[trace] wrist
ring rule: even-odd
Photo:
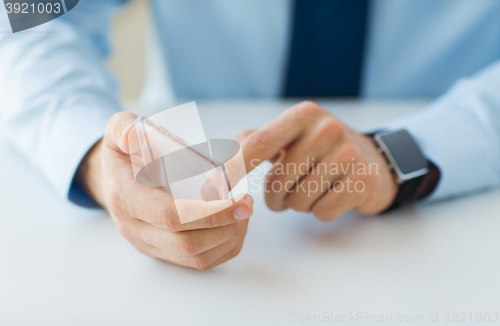
[[[376,173],[369,173],[370,178],[368,182],[370,193],[366,200],[359,206],[355,210],[359,213],[369,215],[374,215],[379,214],[391,206],[399,191],[399,186],[390,168],[389,163],[384,155],[377,150],[377,145],[370,136],[362,135],[363,142],[365,145],[363,146],[369,163],[371,164],[377,164]]]
[[[103,198],[102,183],[101,185],[102,175],[102,166],[101,162],[102,150],[102,140],[99,140],[87,153],[83,159],[76,173],[75,181],[85,192],[89,196],[95,201],[102,206],[105,207]]]
[[[389,163],[389,167],[399,186],[397,195],[393,203],[388,210],[391,210],[409,202],[426,197],[431,193],[437,185],[440,176],[439,169],[426,158],[416,141],[408,131],[404,129],[399,130],[380,132],[374,135],[370,135],[378,145],[378,150],[386,159]]]

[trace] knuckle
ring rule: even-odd
[[[126,239],[129,240],[133,239],[133,231],[129,224],[125,223],[117,223],[117,229],[120,235]]]
[[[354,209],[360,208],[369,209],[373,207],[376,207],[378,201],[376,196],[368,196],[364,201],[360,202],[360,205],[352,207]]]
[[[114,130],[114,129],[118,123],[120,121],[123,114],[123,112],[118,112],[114,114],[113,114],[109,120],[106,126],[106,129],[110,130]]]
[[[240,236],[245,237],[248,229],[248,220],[244,220],[233,224],[235,229],[234,230],[233,236]]]
[[[370,188],[371,189],[379,189],[379,188],[382,184],[382,178],[380,175],[376,174],[365,175],[364,177],[361,181],[368,185]]]
[[[362,156],[362,152],[359,146],[352,141],[347,141],[343,146],[340,152],[340,156],[345,160],[355,160],[355,161],[361,158]]]
[[[207,271],[216,266],[211,267],[213,266],[204,266],[206,267],[195,268],[199,271]]]
[[[208,228],[212,228],[216,227],[218,223],[216,222],[217,220],[215,216],[215,214],[212,214],[207,217],[207,222]]]
[[[176,251],[183,256],[190,257],[191,257],[197,254],[197,245],[192,241],[185,239],[181,239],[176,245]]]
[[[260,130],[262,131],[255,132],[248,136],[248,141],[251,146],[257,149],[264,149],[268,148],[270,143],[271,143],[271,139],[267,132]]]
[[[337,119],[331,116],[323,120],[318,128],[317,133],[318,137],[322,140],[330,140],[334,139],[339,138],[345,133],[346,129],[344,124]]]
[[[285,201],[288,207],[295,211],[302,212],[306,212],[310,211],[308,205],[307,205],[302,201],[298,198],[294,196],[289,196],[285,198]]]
[[[160,210],[160,212],[156,219],[158,224],[163,228],[168,231],[173,233],[181,231],[181,225],[179,220],[176,216],[176,215],[172,210],[172,208],[167,208],[163,210]]]
[[[312,210],[313,214],[320,220],[325,221],[330,221],[331,219],[328,211],[322,207],[318,206],[314,206]]]
[[[192,262],[192,267],[200,271],[204,271],[208,270],[211,262],[206,258],[200,255],[193,257]]]
[[[316,117],[321,114],[324,114],[325,110],[320,106],[316,103],[311,101],[304,101],[296,105],[295,109],[295,113],[299,119],[308,119]]]
[[[166,222],[165,222],[162,224],[161,224],[163,228],[169,232],[175,233],[181,231],[181,228],[179,223],[169,218],[166,218]]]
[[[121,130],[123,127],[123,121],[126,116],[126,113],[122,112],[118,112],[113,115],[108,122],[106,128],[109,134],[115,135],[119,135]]]
[[[270,210],[275,211],[277,212],[286,210],[288,207],[282,198],[274,193],[273,193],[266,188],[266,191],[264,195],[265,202],[267,206]]]
[[[237,140],[243,140],[249,136],[252,132],[251,130],[242,130],[237,133],[234,138]]]
[[[240,244],[231,250],[230,255],[231,258],[234,258],[240,254],[243,247],[243,243]]]
[[[145,255],[151,256],[146,248],[146,246],[140,245],[133,245],[136,251]]]
[[[278,167],[274,167],[268,173],[265,178],[265,181],[264,186],[267,193],[278,193],[282,191],[283,191],[283,186],[281,181],[283,178],[279,173],[275,171]]]
[[[117,214],[118,215],[125,210],[126,210],[126,205],[119,194],[117,192],[113,192],[108,196],[107,203],[108,207],[111,213]]]

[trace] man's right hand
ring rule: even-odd
[[[207,270],[225,262],[239,254],[247,231],[248,219],[253,214],[253,200],[249,195],[232,206],[220,212],[192,222],[181,224],[174,205],[173,197],[167,193],[156,188],[141,185],[136,182],[132,169],[129,152],[128,135],[134,127],[135,114],[121,112],[114,115],[108,123],[104,138],[95,145],[84,159],[77,173],[77,178],[91,196],[109,212],[119,231],[138,251],[152,257],[172,263],[201,270]]]

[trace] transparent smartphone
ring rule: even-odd
[[[172,195],[181,221],[189,221],[207,216],[223,209],[235,203],[248,188],[244,161],[240,146],[236,141],[227,139],[214,139],[206,141],[197,111],[187,107],[182,114],[158,114],[149,118],[142,116],[135,121],[135,133],[131,133],[134,139],[128,141],[137,143],[136,152],[131,155],[131,161],[136,179],[140,184],[158,187]],[[171,129],[177,129],[175,134]],[[186,124],[185,119],[191,122]],[[182,138],[177,132],[182,133]],[[228,163],[230,168],[225,168]],[[180,121],[183,117],[184,122]]]

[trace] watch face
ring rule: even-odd
[[[387,155],[393,157],[391,158],[395,161],[390,163],[397,166],[402,174],[409,174],[424,169],[428,168],[428,161],[423,155],[418,145],[410,134],[405,130],[402,130],[394,132],[386,133],[380,135],[380,139],[386,147],[385,150]]]

